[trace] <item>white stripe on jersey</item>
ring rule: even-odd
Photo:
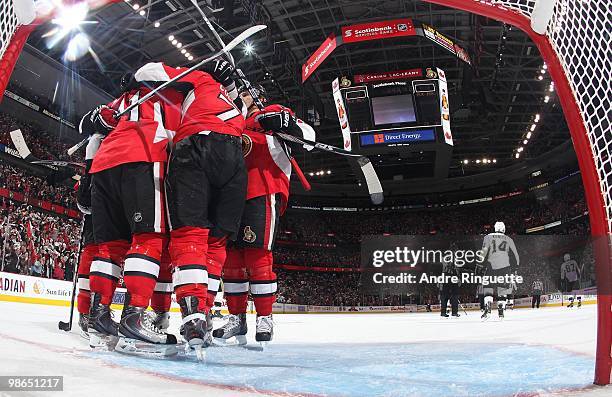
[[[270,222],[270,226],[268,240],[268,246],[267,248],[270,252],[272,249],[273,241],[274,237],[274,233],[276,225],[275,223],[276,219],[276,199],[275,194],[271,194],[270,197],[270,207],[271,207],[270,211],[271,217]]]

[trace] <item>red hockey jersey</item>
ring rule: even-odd
[[[120,119],[115,127],[103,141],[94,157],[90,173],[96,173],[122,164],[136,162],[167,162],[167,147],[168,139],[173,137],[180,124],[181,116],[181,106],[184,96],[178,91],[171,89],[165,89],[142,104]],[[146,88],[141,88],[124,94],[119,98],[108,104],[108,106],[120,112],[132,103],[136,102],[141,97],[147,94],[150,90]]]
[[[208,73],[200,71],[194,71],[178,81],[182,83],[188,83],[194,87],[187,95],[182,106],[183,117],[175,138],[175,143],[191,135],[201,133],[212,132],[237,136],[241,136],[245,126],[245,121],[240,111],[231,100],[223,86],[211,77]],[[144,81],[165,82],[175,77],[186,70],[185,68],[173,68],[161,63],[150,63],[145,65],[135,73],[135,79],[140,82]]]
[[[257,115],[266,112],[276,112],[284,109],[294,114],[290,109],[276,104],[267,106],[262,110],[256,112],[247,118],[243,138],[243,152],[245,156],[245,162],[248,174],[247,200],[256,197],[278,193],[282,196],[281,213],[285,211],[289,196],[289,185],[292,168],[289,160],[283,149],[283,143],[273,136],[265,134],[259,124],[255,119]],[[297,122],[307,139],[314,140],[314,130],[298,118]]]

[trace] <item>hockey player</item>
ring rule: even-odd
[[[315,141],[315,132],[309,125],[298,119],[290,109],[276,104],[259,109],[249,91],[243,88],[240,95],[248,110],[245,131],[242,137],[242,143],[248,176],[247,200],[242,218],[238,237],[228,250],[223,272],[225,294],[230,315],[226,324],[213,332],[215,343],[221,345],[246,343],[247,324],[246,320],[247,296],[250,288],[257,314],[255,340],[259,342],[269,342],[273,335],[272,307],[277,289],[277,279],[272,267],[273,263],[272,251],[277,230],[279,218],[284,212],[288,203],[291,165],[283,143],[269,133],[277,131],[302,137]],[[266,99],[263,87],[257,86],[252,89],[263,103]]]
[[[130,341],[142,341],[141,347],[146,350],[148,345],[176,345],[176,337],[160,331],[148,319],[144,312],[148,306],[158,276],[162,251],[167,243],[163,184],[167,158],[166,146],[170,132],[177,129],[181,118],[180,106],[184,97],[182,93],[173,89],[164,90],[116,121],[114,115],[151,90],[132,81],[125,83],[126,92],[119,98],[99,111],[101,120],[112,130],[104,139],[93,161],[90,171],[92,175],[92,209],[95,241],[98,245],[98,253],[91,265],[90,282],[92,297],[89,322],[90,340],[95,344],[99,338],[108,338],[111,343],[116,342],[119,334],[130,340],[121,339],[118,348],[127,352],[131,350]],[[124,261],[123,278],[127,292],[119,327],[112,319],[109,308],[115,287],[121,274],[121,266]],[[154,352],[162,354],[172,354],[177,350],[172,346],[151,347]]]
[[[570,293],[573,294],[569,297],[570,303],[567,307],[571,308],[573,307],[576,299],[576,290],[580,289],[581,268],[579,268],[578,263],[573,259],[569,253],[565,253],[563,259],[564,261],[561,266],[561,275],[560,273],[562,288],[562,292]],[[581,305],[581,298],[578,296],[578,304]]]
[[[173,269],[173,285],[183,318],[182,334],[190,345],[199,351],[211,342],[212,320],[208,317],[212,300],[207,298],[209,253],[217,252],[224,253],[226,237],[237,233],[245,199],[247,178],[241,146],[241,135],[245,125],[244,117],[233,101],[238,97],[231,75],[233,69],[227,61],[217,60],[206,66],[206,71],[194,71],[177,82],[192,86],[182,105],[182,121],[173,138],[173,149],[170,157],[166,185],[167,200],[171,229],[169,250]],[[168,81],[184,71],[158,63],[146,64],[135,76],[137,81]],[[214,225],[220,232],[216,235],[210,235],[209,230]]]
[[[505,235],[505,224],[502,222],[496,222],[494,226],[494,232],[485,236],[482,247],[482,255],[488,262],[488,274],[495,276],[503,276],[513,273],[513,268],[518,268],[520,259],[514,241],[510,237]],[[498,306],[498,314],[500,318],[504,318],[504,312],[507,302],[508,295],[511,294],[513,289],[511,285],[501,284],[486,286],[483,288],[485,295],[485,311],[481,317],[487,318],[491,311],[491,306],[493,302],[493,295],[497,286]],[[515,260],[514,266],[511,265],[510,258],[510,253],[512,253]]]

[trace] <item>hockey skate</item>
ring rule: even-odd
[[[178,351],[176,346],[177,340],[174,335],[165,333],[151,321],[153,317],[145,313],[146,308],[127,305],[124,309],[119,327],[120,338],[115,349],[116,351],[127,354],[157,357],[164,357],[176,355]]]
[[[260,343],[261,348],[264,349],[273,338],[273,319],[271,314],[267,316],[257,316],[256,327],[256,333],[255,337],[256,341]]]
[[[582,302],[581,297],[577,297],[577,306],[579,309],[582,305]]]
[[[97,293],[92,293],[91,304],[88,322],[89,345],[93,348],[97,348],[106,349],[110,351],[114,350],[118,340],[118,324],[112,319],[113,315],[109,305],[100,304],[101,295]]]
[[[180,300],[179,303],[183,319],[183,323],[181,327],[181,333],[187,343],[187,347],[195,350],[198,361],[205,361],[205,348],[211,345],[212,339],[211,335],[212,331],[212,322],[209,314],[202,312],[198,309],[199,299],[190,295]]]
[[[228,321],[220,328],[213,331],[213,343],[218,346],[225,346],[246,345],[247,341],[246,337],[247,331],[246,313],[242,313],[237,315],[230,314],[228,317]]]
[[[504,307],[501,303],[499,304],[498,305],[498,317],[501,319],[505,318],[504,317]]]
[[[490,304],[487,303],[485,306],[483,313],[481,316],[481,319],[484,321],[488,320],[490,316],[491,310]]]
[[[168,330],[170,323],[170,313],[166,311],[145,311],[145,315],[149,317],[149,320],[152,324],[163,332],[165,332]]]
[[[87,340],[91,339],[88,332],[88,328],[89,316],[90,315],[81,313],[79,315],[79,319],[78,323],[81,337],[82,337]]]

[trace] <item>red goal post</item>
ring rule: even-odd
[[[609,45],[609,24],[612,19],[612,8],[609,0],[557,0],[544,34],[538,34],[532,28],[532,17],[538,5],[538,0],[424,0],[428,2],[485,16],[516,27],[527,33],[539,50],[551,76],[568,125],[581,171],[593,237],[598,291],[598,333],[594,383],[601,385],[610,384],[612,365],[612,245],[612,95],[609,75],[612,70],[612,64]]]

